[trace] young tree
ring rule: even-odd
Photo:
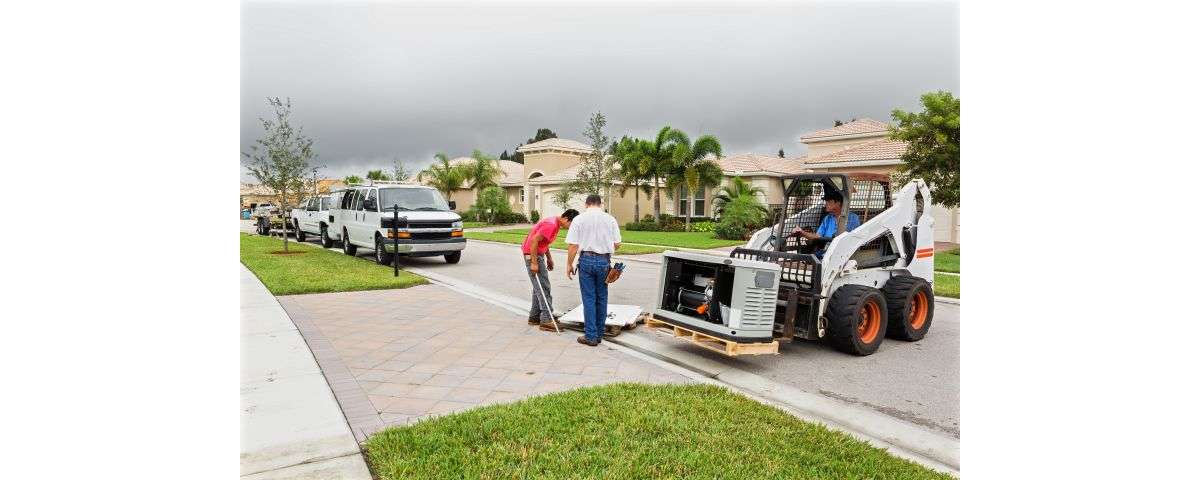
[[[398,156],[393,158],[392,171],[392,179],[399,182],[407,181],[411,176],[411,172],[406,168]]]
[[[319,178],[318,173],[320,169],[325,168],[325,165],[318,165],[320,166],[315,166],[310,169],[311,176],[306,179],[306,191],[311,190],[314,197],[320,195],[319,188]]]
[[[917,113],[911,113],[896,109],[891,114],[897,125],[891,128],[891,138],[906,142],[908,146],[902,157],[903,163],[895,173],[896,181],[902,184],[916,178],[924,179],[930,187],[933,202],[949,207],[959,207],[959,188],[960,182],[959,161],[960,101],[949,92],[939,91],[923,94],[920,99],[925,111]]]
[[[505,149],[499,157],[499,160],[510,160],[510,157],[507,151]]]
[[[426,183],[439,191],[444,195],[446,199],[449,199],[453,191],[462,187],[464,180],[464,173],[459,166],[450,164],[447,156],[443,153],[437,153],[435,156],[435,162],[428,168],[418,174],[417,180]]]
[[[565,186],[557,191],[552,195],[552,202],[564,210],[571,208],[570,201],[573,193],[569,187]]]
[[[784,151],[781,147],[778,152],[778,157],[781,158],[786,158],[785,155]]]
[[[486,187],[482,190],[476,203],[473,207],[477,212],[481,220],[491,224],[496,223],[500,215],[510,213],[511,207],[508,202],[503,189],[495,185]]]
[[[356,175],[351,175],[344,177],[343,182],[347,184],[347,185],[356,183],[361,184],[364,180],[360,177]]]
[[[655,222],[661,218],[661,197],[660,192],[664,182],[669,176],[674,167],[674,156],[675,145],[681,140],[686,141],[686,135],[668,125],[660,129],[652,145],[646,160],[648,164],[646,168],[647,173],[652,181],[653,195],[653,207]],[[668,198],[673,198],[673,191],[667,190]]]
[[[605,208],[609,207],[609,192],[615,176],[612,159],[606,154],[610,140],[603,132],[607,122],[603,114],[597,112],[590,117],[588,126],[583,133],[589,141],[592,151],[581,160],[578,176],[567,187],[574,193],[598,194],[604,196]]]
[[[723,214],[725,207],[738,199],[745,199],[760,206],[764,214],[767,212],[766,207],[762,205],[758,195],[765,195],[765,190],[761,187],[755,186],[741,177],[734,177],[731,182],[721,187],[713,198],[713,212],[719,215]]]
[[[709,157],[720,158],[722,154],[720,142],[712,135],[703,135],[692,144],[687,137],[680,132],[674,144],[674,167],[667,179],[667,187],[672,190],[681,187],[686,187],[686,213],[685,228],[690,232],[690,221],[693,215],[692,197],[705,188],[715,187],[720,184],[723,174],[719,165]]]
[[[313,149],[313,140],[302,132],[302,127],[293,127],[290,118],[292,105],[290,99],[282,100],[278,97],[266,99],[268,104],[274,111],[274,117],[269,119],[259,118],[264,130],[263,136],[256,140],[248,152],[241,152],[248,161],[247,169],[262,184],[274,190],[279,196],[280,212],[289,212],[287,201],[290,194],[298,197],[304,187],[304,177],[309,169],[309,163],[317,157]],[[284,252],[288,252],[287,223],[285,220],[283,240]]]

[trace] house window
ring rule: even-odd
[[[705,188],[701,187],[694,196],[689,197],[687,187],[681,187],[677,196],[678,204],[677,216],[687,216],[689,204],[693,208],[693,212],[692,216],[705,216],[705,201],[704,196],[705,192]]]
[[[519,202],[521,203],[525,203],[526,199],[526,194],[525,189],[523,186],[520,190],[519,197]]]

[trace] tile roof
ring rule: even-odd
[[[517,152],[526,153],[539,150],[548,149],[560,149],[572,151],[578,151],[584,153],[592,152],[592,147],[588,145],[574,140],[559,138],[550,138],[541,141],[523,145],[516,149]]]
[[[240,183],[240,195],[276,195],[275,191],[269,187],[261,184],[245,183]]]
[[[838,151],[821,155],[801,157],[805,166],[809,166],[833,163],[891,160],[899,161],[907,146],[906,142],[888,139],[881,139],[853,145]]]
[[[866,118],[853,121],[839,126],[807,133],[800,136],[802,142],[810,140],[833,140],[837,137],[875,133],[883,133],[887,132],[889,125],[886,123]]]
[[[727,175],[745,175],[759,174],[776,175],[783,175],[801,173],[804,169],[804,164],[802,160],[795,158],[781,158],[777,156],[748,153],[742,153],[717,159],[717,163],[721,166],[723,172]]]

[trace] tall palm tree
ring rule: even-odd
[[[472,161],[462,165],[464,178],[466,182],[470,183],[476,194],[476,199],[480,198],[483,189],[492,186],[496,186],[496,179],[500,177],[503,173],[496,159],[476,149],[471,154]]]
[[[661,206],[660,189],[674,167],[674,156],[675,145],[682,141],[686,142],[686,136],[680,131],[672,128],[668,125],[660,129],[655,139],[649,147],[645,161],[645,170],[654,190],[653,197],[653,203],[654,217],[657,222],[661,216]],[[668,189],[668,197],[673,198],[672,192]]]
[[[713,210],[717,215],[722,214],[726,205],[734,200],[745,197],[761,205],[757,195],[761,194],[765,195],[765,190],[761,187],[755,186],[741,177],[734,177],[730,183],[721,187],[713,199]]]
[[[463,169],[456,165],[452,165],[449,161],[448,157],[443,153],[437,153],[435,156],[436,162],[423,171],[418,174],[417,180],[425,183],[433,187],[444,194],[447,199],[449,199],[453,191],[461,188],[464,182],[464,174]]]
[[[688,196],[693,196],[703,188],[712,188],[720,184],[723,174],[719,165],[712,159],[722,157],[721,146],[718,140],[710,135],[704,135],[698,138],[693,144],[684,133],[675,131],[679,134],[670,134],[672,140],[674,165],[667,179],[667,187],[670,191],[682,186],[687,188]],[[693,210],[690,204],[686,214],[685,228],[689,231]],[[685,198],[689,203],[691,198]]]
[[[633,187],[635,192],[634,215],[634,222],[641,221],[639,190],[650,196],[651,186],[647,181],[651,177],[648,169],[650,165],[648,158],[653,148],[653,143],[643,139],[623,137],[620,142],[614,143],[613,153],[620,167],[620,177],[622,184],[619,188],[619,192],[623,196],[628,188]]]

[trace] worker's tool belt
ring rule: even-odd
[[[607,253],[598,253],[590,251],[583,251],[582,253],[581,251],[581,256],[598,256],[606,258],[611,258],[611,254]]]
[[[622,272],[619,270],[610,267],[607,272],[606,283],[610,284],[615,282],[621,276]]]

